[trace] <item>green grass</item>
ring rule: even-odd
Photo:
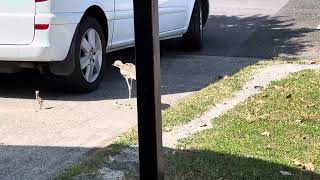
[[[122,150],[131,147],[129,146],[137,143],[138,141],[137,129],[132,129],[127,132],[118,138],[110,145],[104,148],[98,150],[91,156],[87,159],[83,161],[79,164],[70,168],[64,170],[56,179],[57,180],[69,180],[78,175],[83,174],[89,175],[94,174],[96,174],[103,164],[105,162],[109,159],[109,156],[113,156],[121,153]]]
[[[178,104],[173,107],[168,109],[163,112],[162,120],[163,126],[163,131],[171,131],[175,126],[183,124],[188,122],[201,115],[205,112],[211,108],[216,104],[221,102],[233,96],[235,92],[239,90],[245,83],[249,81],[250,77],[258,70],[268,65],[285,64],[320,64],[320,59],[309,60],[286,58],[276,58],[272,60],[259,61],[258,63],[244,68],[230,77],[228,78],[209,85],[207,87],[188,97],[183,100]]]
[[[256,64],[263,65],[269,65],[286,64],[320,64],[320,58],[312,59],[293,58],[283,57],[274,57],[274,58],[270,60],[266,60],[260,61]]]
[[[176,126],[190,121],[199,116],[217,103],[229,98],[245,84],[256,71],[265,65],[252,65],[244,68],[230,77],[211,84],[205,88],[182,100],[176,105],[168,109],[163,112],[163,127],[164,131],[169,131]],[[65,170],[57,179],[62,180],[69,179],[82,173],[87,174],[95,173],[102,165],[105,161],[105,158],[111,155],[118,154],[124,148],[138,143],[138,137],[137,130],[136,128],[129,131],[118,138],[109,146],[105,148],[99,150],[91,157],[80,164],[74,167]]]
[[[224,79],[212,84],[196,93],[182,100],[176,105],[168,109],[163,112],[163,131],[171,131],[174,127],[188,122],[201,115],[218,103],[224,100],[232,97],[234,93],[240,89],[258,69],[262,68],[268,65],[292,63],[305,64],[310,64],[310,62],[315,62],[316,64],[320,64],[320,60],[307,61],[296,59],[292,60],[292,59],[277,58],[270,61],[261,61],[254,65],[249,66],[243,69],[226,79]],[[138,143],[137,129],[132,129],[118,138],[109,146],[99,150],[86,160],[75,166],[65,170],[57,179],[69,179],[80,174],[89,174],[96,173],[98,169],[102,166],[108,156],[118,154],[125,148]]]
[[[264,67],[264,65],[257,64],[244,68],[230,77],[221,80],[215,83],[209,85],[203,89],[186,98],[182,99],[179,103],[172,107],[163,111],[162,116],[162,121],[163,131],[171,131],[175,126],[183,124],[189,122],[195,118],[200,116],[216,104],[225,100],[232,97],[245,83],[249,81],[250,77],[260,68]],[[130,130],[117,139],[114,143],[119,144],[133,145],[138,143],[138,137],[137,128]]]
[[[296,73],[281,81],[274,82],[263,92],[249,99],[218,118],[214,120],[214,128],[198,133],[188,138],[181,140],[179,146],[180,150],[168,156],[166,160],[166,175],[171,179],[217,179],[221,178],[230,179],[320,179],[320,80],[320,72],[316,71],[307,70],[302,72]],[[293,164],[293,160],[298,160],[304,163],[313,163],[316,167],[315,172],[304,171],[301,167]],[[294,174],[294,176],[284,176],[280,174],[281,170],[288,171]],[[270,132],[270,136],[264,136],[260,133],[266,132]]]
[[[55,179],[58,180],[67,180],[72,179],[72,177],[82,174],[92,174],[97,172],[97,171],[101,166],[109,157],[109,156],[113,156],[120,153],[123,149],[128,147],[128,146],[121,144],[113,144],[107,147],[96,151],[93,156],[92,156],[86,160],[79,164],[71,168],[67,169]]]
[[[183,124],[188,122],[201,115],[212,107],[216,104],[222,101],[232,97],[236,91],[240,90],[240,89],[250,78],[257,70],[263,66],[261,65],[253,65],[242,69],[242,70],[230,77],[219,81],[215,83],[211,84],[205,88],[197,92],[191,96],[184,99],[178,104],[173,107],[168,109],[163,112],[163,127],[164,131],[171,131],[175,126]]]
[[[171,131],[175,126],[183,124],[189,122],[195,118],[201,116],[205,112],[211,108],[216,104],[222,102],[222,101],[232,97],[245,83],[249,81],[250,77],[265,65],[257,64],[243,69],[231,76],[209,85],[203,89],[186,98],[182,99],[179,103],[172,107],[163,111],[162,116],[162,125],[164,131]],[[119,137],[113,144],[130,145],[134,145],[138,143],[138,136],[137,129],[135,128],[130,130],[126,133]]]

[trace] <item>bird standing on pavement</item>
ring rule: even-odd
[[[129,99],[131,99],[132,85],[132,81],[135,80],[136,80],[136,69],[135,65],[131,63],[127,63],[123,64],[120,60],[118,60],[114,62],[113,66],[118,67],[120,70],[121,75],[124,77],[127,83],[129,94]],[[130,84],[129,82],[130,79]]]
[[[40,109],[41,111],[44,103],[44,101],[39,95],[39,91],[35,91],[36,99],[37,103],[38,102]]]

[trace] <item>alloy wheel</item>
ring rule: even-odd
[[[91,28],[86,31],[83,36],[82,39],[80,47],[80,63],[82,74],[86,81],[90,83],[95,81],[98,77],[101,69],[102,63],[102,54],[103,56],[102,50],[102,46],[101,39],[97,31],[96,30]]]

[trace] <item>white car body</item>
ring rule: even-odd
[[[0,0],[0,73],[16,73],[25,68],[36,69],[43,73],[50,73],[56,75],[60,82],[70,89],[81,92],[89,92],[97,89],[103,78],[107,64],[107,52],[109,52],[134,46],[134,21],[133,0]],[[203,37],[203,28],[208,18],[209,10],[209,0],[159,0],[159,27],[160,39],[165,39],[181,37],[186,47],[197,49],[201,48]]]
[[[0,0],[0,61],[37,62],[44,62],[63,61],[67,55],[78,24],[81,20],[87,10],[91,7],[99,8],[103,11],[107,19],[108,34],[107,45],[107,51],[112,51],[129,47],[134,45],[133,5],[133,0]],[[160,39],[167,39],[181,36],[187,31],[195,0],[159,0],[160,34]],[[44,25],[49,25],[47,29]]]

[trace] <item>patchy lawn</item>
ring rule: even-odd
[[[231,76],[222,78],[221,80],[215,83],[211,84],[207,87],[184,99],[176,105],[164,111],[163,112],[163,127],[164,131],[169,131],[176,126],[190,121],[199,116],[205,112],[216,104],[228,98],[231,98],[235,92],[239,90],[250,78],[257,70],[265,66],[265,65],[256,64],[243,69]],[[83,173],[88,174],[95,173],[108,157],[108,156],[120,153],[123,148],[133,145],[138,143],[138,135],[136,129],[132,129],[127,132],[120,137],[111,145],[105,148],[99,150],[91,157],[87,160],[76,166],[66,170],[56,179],[62,179],[60,180],[69,179]]]
[[[267,89],[255,96],[247,100],[232,110],[214,120],[214,128],[196,134],[191,137],[180,141],[179,150],[172,150],[169,156],[166,160],[166,175],[171,179],[285,179],[320,179],[320,80],[320,72],[309,70],[290,75],[288,78],[272,83]]]
[[[216,104],[222,102],[222,101],[232,97],[245,83],[249,81],[251,76],[260,68],[264,67],[263,65],[258,64],[252,65],[244,68],[234,75],[229,77],[225,77],[221,80],[215,83],[211,84],[205,88],[197,92],[191,96],[186,98],[180,103],[171,108],[168,109],[163,112],[163,131],[171,131],[175,126],[183,124],[188,122],[201,115],[205,112],[211,108]]]
[[[176,126],[189,122],[195,118],[200,116],[216,104],[233,96],[245,83],[249,81],[251,76],[259,70],[259,69],[269,65],[289,63],[310,64],[319,64],[320,61],[311,61],[295,60],[278,58],[271,61],[262,61],[254,65],[249,66],[229,77],[223,78],[219,81],[214,83],[194,94],[184,99],[178,104],[168,109],[163,112],[163,127],[164,131],[170,131]],[[173,156],[168,157],[167,161],[170,165],[166,172],[172,179],[180,179],[184,172],[184,177],[188,177],[192,178],[196,175],[204,175],[200,173],[210,173],[202,171],[204,166],[208,166],[207,171],[210,167],[212,172],[219,171],[220,168],[230,168],[230,170],[225,172],[226,174],[237,169],[231,169],[232,162],[236,164],[239,162],[249,162],[246,164],[255,164],[259,166],[261,164],[253,162],[261,162],[261,160],[253,158],[243,158],[243,155],[235,153],[235,156],[231,156],[230,152],[214,153],[214,151],[210,149],[206,151],[202,149],[198,151],[195,150],[197,145],[195,143],[192,150],[182,151],[172,151],[177,153]],[[125,148],[138,143],[137,129],[132,129],[118,138],[109,146],[99,150],[92,156],[78,165],[64,171],[57,179],[70,179],[75,176],[82,174],[95,174],[109,158],[109,157],[120,153]],[[190,139],[182,142],[181,145],[182,148],[191,147],[193,141],[199,141]],[[230,162],[225,162],[226,166],[215,165],[212,160],[214,160],[220,164],[221,160],[225,159],[230,157]],[[262,161],[262,165],[266,162],[268,166],[275,168],[276,166],[271,163],[272,162]],[[206,138],[207,135],[200,134],[202,138]],[[207,159],[209,161],[203,161],[203,159]],[[243,169],[248,169],[245,165]],[[257,171],[253,170],[251,171],[254,173]],[[240,172],[247,173],[244,171],[238,171]],[[278,167],[282,167],[281,163]],[[285,164],[284,168],[288,168]],[[198,157],[195,162],[195,157]],[[218,173],[217,175],[222,175]]]

